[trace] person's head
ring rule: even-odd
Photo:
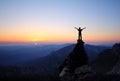
[[[81,27],[78,28],[81,29]]]

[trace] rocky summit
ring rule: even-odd
[[[59,77],[60,77],[62,81],[79,81],[85,79],[94,75],[94,73],[91,67],[90,65],[89,67],[88,61],[88,57],[84,49],[84,42],[82,40],[78,40],[76,45],[75,46],[73,50],[68,56],[63,63],[59,68],[60,72]]]
[[[88,57],[85,50],[84,49],[84,42],[82,40],[78,40],[77,43],[72,51],[67,57],[64,61],[59,68],[59,76],[61,80],[62,81],[120,81],[120,43],[116,43],[111,49],[107,49],[100,53],[96,59],[95,61],[90,64],[89,65],[88,58]]]

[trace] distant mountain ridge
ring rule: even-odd
[[[57,66],[64,61],[64,60],[73,49],[75,45],[76,44],[72,44],[72,45],[67,46],[58,50],[53,52],[47,56],[40,58],[37,59],[26,63],[25,64],[25,65],[29,64],[27,65],[37,66],[35,65],[42,67],[46,67],[44,66],[51,64],[49,65],[54,64],[58,65]],[[110,48],[111,47],[101,46],[96,46],[87,44],[85,45],[84,46],[84,47],[88,55],[89,59],[90,62],[94,60],[96,57],[97,55],[98,57],[99,53],[106,49]]]
[[[0,46],[0,65],[13,65],[21,63],[27,61],[35,59],[46,56],[50,53],[57,50],[62,48],[70,44],[49,44],[45,45],[41,44],[43,45],[22,45],[8,46]]]

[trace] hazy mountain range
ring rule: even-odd
[[[43,45],[45,44],[41,44],[39,45],[14,45],[10,46],[12,45],[8,46],[0,46],[0,64],[6,65],[10,65],[19,64],[19,63],[35,59],[46,56],[52,52],[64,47],[70,44],[47,44]]]
[[[50,45],[33,45],[17,46],[0,46],[0,64],[7,65],[13,65],[25,62],[38,59],[45,59],[49,57],[52,57],[57,58],[57,57],[62,60],[63,59],[70,53],[68,52],[71,52],[74,47],[74,43],[73,45],[69,44],[52,44]],[[110,47],[102,46],[95,46],[86,44],[85,47],[87,53],[90,58],[89,60],[91,61],[103,50],[108,48]],[[66,46],[68,47],[65,47]]]
[[[58,46],[56,45],[52,47],[52,46],[47,46],[47,48],[46,49],[44,48],[45,50],[42,51],[40,53],[39,50],[41,49],[42,50],[43,47],[42,48],[38,46],[37,47],[30,47],[29,46],[23,49],[23,48],[18,46],[18,47],[14,47],[12,48],[12,47],[8,47],[8,48],[1,48],[0,51],[2,50],[2,51],[4,51],[4,52],[0,53],[1,56],[4,56],[4,58],[6,58],[7,59],[8,58],[8,60],[6,62],[11,60],[12,58],[16,58],[16,59],[13,59],[13,61],[8,64],[10,64],[17,59],[16,56],[19,56],[19,58],[22,58],[22,56],[23,54],[26,54],[24,57],[24,58],[28,58],[27,60],[22,60],[22,61],[16,64],[14,64],[18,66],[4,66],[2,65],[4,62],[3,62],[5,60],[1,61],[1,59],[0,59],[1,66],[0,66],[0,78],[1,80],[4,80],[5,78],[8,78],[11,79],[11,81],[16,81],[17,80],[18,81],[19,78],[19,81],[23,80],[22,81],[29,81],[28,79],[32,79],[30,81],[33,81],[36,80],[37,81],[37,80],[41,80],[41,81],[56,81],[57,80],[58,81],[58,68],[60,64],[65,60],[66,57],[67,57],[70,52],[72,51],[75,45],[75,44],[64,44],[64,45],[58,45]],[[92,66],[96,72],[100,72],[100,73],[103,73],[106,72],[107,73],[107,72],[111,72],[114,67],[118,67],[118,65],[115,64],[118,62],[118,59],[120,59],[118,58],[119,57],[119,54],[120,52],[118,52],[119,51],[119,48],[120,46],[118,45],[117,46],[109,47],[108,46],[94,46],[94,45],[88,45],[88,44],[85,44],[84,48],[85,48],[86,53],[88,54],[88,57],[89,57],[89,61]],[[33,56],[34,57],[34,59],[32,59],[27,57],[29,57],[29,54],[30,54],[30,56],[32,57],[32,55],[35,55],[37,49],[38,50],[37,54],[41,54],[41,55],[38,55],[35,57]],[[13,77],[17,79],[13,80]],[[3,55],[4,53],[5,52],[6,55]],[[6,49],[7,49],[7,52],[5,52]],[[20,54],[22,54],[21,57]],[[0,58],[3,58],[3,57],[0,57]],[[9,57],[12,57],[12,58],[9,58]],[[21,48],[22,50],[20,50]],[[17,50],[19,50],[18,52]],[[24,52],[26,50],[26,52]],[[14,52],[14,54],[12,54]],[[12,56],[10,54],[12,54]],[[8,75],[8,73],[10,74]],[[9,52],[12,51],[12,52]],[[29,54],[26,53],[29,53]],[[7,65],[7,64],[4,64]],[[1,79],[2,76],[2,79]]]

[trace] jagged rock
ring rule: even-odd
[[[116,74],[120,75],[120,58],[114,67],[113,68],[111,72],[110,70],[110,74]]]
[[[116,55],[118,58],[118,59],[115,65],[111,71],[107,72],[107,74],[111,74],[120,75],[120,43],[115,44],[112,48],[112,53]]]
[[[80,81],[90,77],[94,76],[95,73],[89,65],[84,65],[80,67],[78,67],[75,71],[74,76],[76,77],[75,80],[76,81]]]
[[[89,65],[84,65],[80,67],[78,67],[76,68],[74,73],[72,74],[66,66],[65,66],[59,76],[60,76],[61,80],[62,81],[79,81],[83,80],[87,78],[93,77],[95,74],[95,73]]]
[[[82,40],[78,40],[78,42],[73,50],[65,60],[63,63],[64,64],[61,64],[60,68],[59,66],[60,71],[65,67],[63,66],[67,66],[73,73],[76,68],[86,64],[88,64],[88,58],[86,53],[84,49],[84,42]]]
[[[120,58],[120,43],[117,43],[114,45],[113,46],[111,49],[107,49],[100,53],[99,55],[92,64],[92,68],[98,73],[105,74],[114,74],[112,73],[117,74],[118,73],[120,66],[120,60],[119,62]]]
[[[84,42],[82,40],[78,40],[78,41],[74,49],[73,50],[65,60],[62,65],[61,65],[59,69],[60,69],[60,72],[59,77],[60,77],[62,81],[80,81],[82,79],[86,79],[84,78],[89,77],[93,75],[93,72],[91,68],[88,64],[88,58],[86,53],[84,49]]]
[[[108,49],[102,52],[99,56],[99,58],[97,58],[97,60],[93,62],[92,66],[89,66],[88,62],[88,58],[86,53],[84,49],[84,42],[82,40],[78,40],[77,44],[76,45],[73,50],[65,60],[61,66],[60,69],[61,67],[60,71],[60,75],[59,75],[61,79],[61,81],[120,81],[120,77],[119,79],[120,73],[120,43],[116,44],[111,48],[113,49]],[[92,70],[93,68],[94,70],[94,71]],[[100,71],[100,75],[99,73]]]
[[[84,42],[82,40],[78,40],[78,42],[73,50],[69,55],[66,61],[66,66],[73,72],[74,72],[76,68],[86,64],[88,64],[88,58],[86,53],[84,49]]]
[[[73,75],[72,74],[66,66],[65,66],[59,75],[59,76],[61,80],[62,81],[73,81]]]

